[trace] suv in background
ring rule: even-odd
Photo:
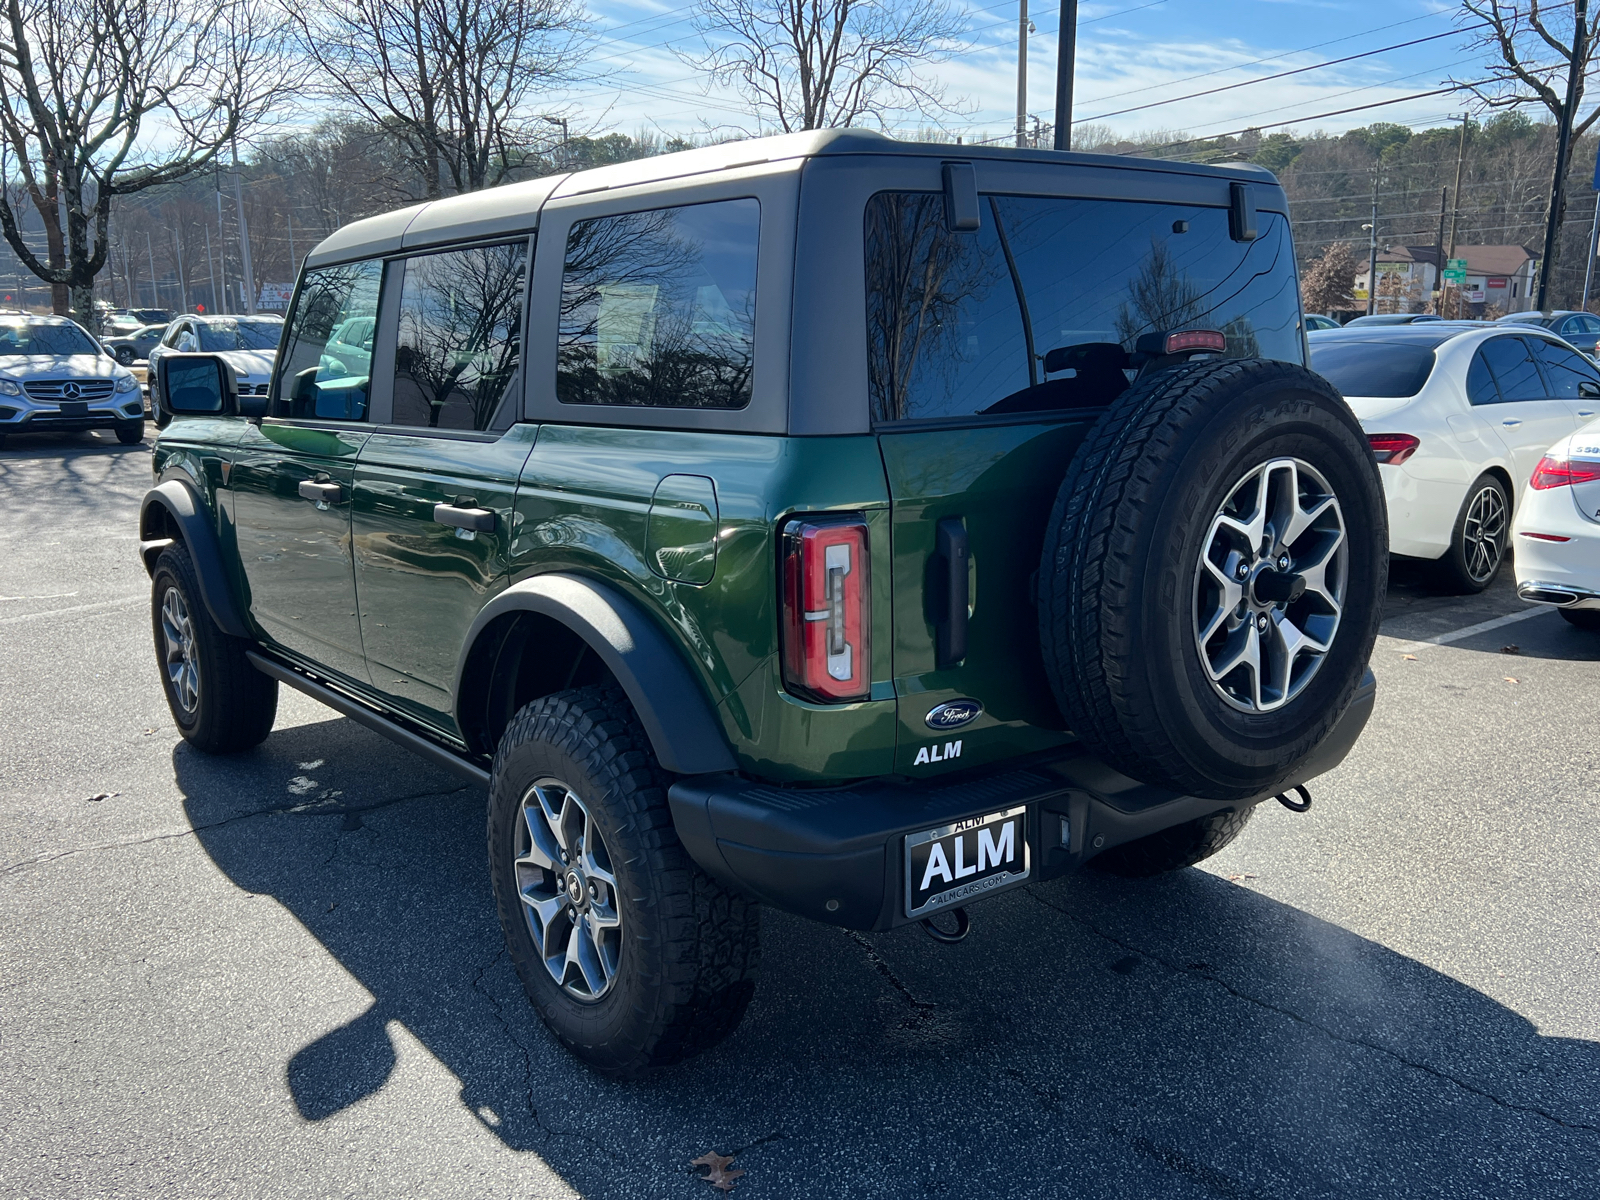
[[[1596,352],[1596,345],[1600,340],[1600,316],[1581,311],[1560,310],[1547,312],[1523,312],[1510,314],[1497,319],[1497,323],[1526,323],[1535,324],[1547,329],[1592,358]]]
[[[0,447],[9,433],[38,431],[112,429],[122,444],[137,444],[144,434],[144,402],[138,381],[128,369],[112,359],[97,341],[70,319],[56,316],[0,315]]]
[[[159,428],[171,420],[171,411],[163,405],[157,387],[156,365],[164,354],[204,352],[220,355],[231,366],[239,395],[267,395],[273,361],[283,329],[283,318],[276,316],[243,317],[186,315],[171,322],[156,345],[148,353],[151,408]]]
[[[629,1076],[707,1048],[735,1028],[754,989],[761,903],[848,928],[877,931],[918,921],[946,941],[963,935],[977,899],[1089,865],[1129,876],[1182,868],[1227,845],[1263,798],[1308,807],[1304,783],[1342,760],[1370,713],[1375,688],[1368,668],[1386,576],[1384,505],[1370,446],[1338,393],[1307,369],[1285,196],[1266,171],[1093,155],[905,143],[841,129],[727,144],[431,202],[343,227],[308,255],[265,396],[240,389],[219,357],[171,351],[153,364],[170,411],[140,519],[160,677],[181,734],[204,752],[242,751],[270,735],[280,683],[296,688],[488,790],[489,868],[510,958],[553,1034],[599,1071]]]

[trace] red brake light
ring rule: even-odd
[[[1419,439],[1413,435],[1396,433],[1369,434],[1369,442],[1376,459],[1380,464],[1397,465],[1403,463],[1413,455],[1420,445]]]
[[[791,691],[815,700],[830,702],[865,698],[870,692],[870,604],[867,525],[861,517],[792,519],[783,527],[783,652],[785,684]]]
[[[1600,462],[1573,460],[1545,455],[1539,462],[1530,480],[1530,486],[1535,490],[1543,490],[1600,480]]]
[[[1226,336],[1222,333],[1214,330],[1197,329],[1169,333],[1166,338],[1164,352],[1169,355],[1191,350],[1208,350],[1221,353],[1227,350]]]

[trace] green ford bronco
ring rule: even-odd
[[[1385,514],[1371,448],[1337,392],[1308,369],[1285,197],[1269,172],[1092,155],[901,143],[860,131],[826,131],[729,144],[443,199],[347,225],[309,254],[290,307],[268,395],[240,394],[226,363],[202,353],[163,357],[152,389],[164,426],[140,520],[160,675],[180,733],[206,753],[243,752],[269,736],[284,683],[488,789],[488,863],[509,952],[532,1001],[554,1034],[595,1069],[628,1076],[711,1046],[735,1028],[754,990],[760,904],[860,931],[920,922],[946,940],[963,934],[976,899],[1085,866],[1144,875],[1190,865],[1228,843],[1262,799],[1289,795],[1346,756],[1373,707],[1368,669],[1387,572]]]

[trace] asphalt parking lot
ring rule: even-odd
[[[740,1197],[1588,1197],[1600,1188],[1600,637],[1518,604],[1508,578],[1472,600],[1431,595],[1414,572],[1397,571],[1377,652],[1378,711],[1351,759],[1316,784],[1309,815],[1263,805],[1239,842],[1202,867],[1143,884],[1085,875],[1008,893],[973,908],[973,936],[943,947],[914,929],[864,937],[768,912],[760,990],[739,1032],[715,1052],[640,1084],[594,1078],[544,1035],[505,958],[483,863],[483,795],[296,694],[285,692],[273,738],[237,760],[204,759],[178,739],[151,661],[147,579],[133,550],[150,457],[109,437],[32,435],[0,455],[0,1185],[3,1196],[711,1197],[688,1163],[709,1150],[736,1155]]]

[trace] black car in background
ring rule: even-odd
[[[1595,355],[1597,341],[1600,341],[1600,317],[1590,313],[1572,310],[1536,311],[1515,313],[1499,318],[1497,323],[1527,323],[1539,325],[1552,331],[1569,343],[1591,357]]]

